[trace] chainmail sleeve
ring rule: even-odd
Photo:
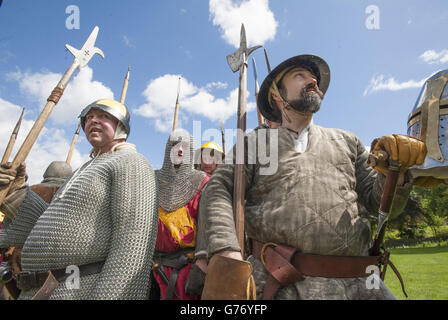
[[[112,234],[109,251],[103,268],[93,291],[89,299],[147,299],[149,290],[149,284],[151,268],[151,263],[157,232],[158,206],[156,191],[156,184],[154,172],[147,160],[142,155],[132,152],[129,157],[123,158],[118,162],[112,164],[112,169],[110,203],[110,216],[112,223]]]
[[[49,205],[28,187],[27,188],[27,193],[23,202],[20,206],[16,216],[12,221],[6,218],[3,227],[0,231],[0,247],[22,247],[24,244],[28,236],[41,214],[45,211],[48,206]]]

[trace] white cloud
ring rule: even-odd
[[[448,62],[448,49],[444,49],[439,52],[437,52],[434,50],[428,50],[419,56],[420,59],[429,64],[440,64]]]
[[[383,90],[392,91],[397,91],[412,88],[421,88],[427,78],[419,81],[411,80],[403,82],[397,82],[394,77],[388,77],[386,80],[383,74],[376,76],[372,77],[369,84],[364,91],[363,95],[365,96],[371,93],[378,91],[385,91]]]
[[[64,130],[52,128],[44,127],[41,132],[38,139],[32,148],[26,160],[27,169],[27,173],[29,177],[28,183],[31,185],[39,183],[43,178],[43,174],[48,166],[53,161],[65,161],[71,144],[71,139],[64,139]],[[0,154],[3,155],[12,132],[20,116],[21,109],[22,108],[10,102],[0,98],[0,113],[3,117],[0,117]],[[14,148],[9,160],[11,162],[22,144],[33,125],[35,119],[31,120],[26,120],[27,113],[25,110],[25,115],[18,133]],[[88,155],[83,155],[75,148],[72,158],[71,165],[74,170],[87,160]]]
[[[93,71],[88,65],[79,71],[70,82],[65,90],[63,95],[59,102],[52,111],[51,118],[56,124],[77,123],[79,114],[84,107],[98,99],[107,98],[113,99],[113,91],[100,82],[92,80],[93,76]],[[49,72],[35,73],[31,73],[18,71],[16,72],[7,74],[7,77],[18,82],[22,93],[38,104],[43,108],[49,95],[58,82],[61,78],[63,74]]]
[[[222,32],[222,38],[228,43],[238,48],[240,43],[240,34],[241,24],[244,23],[248,46],[263,45],[266,41],[274,39],[278,25],[273,13],[269,8],[268,0],[243,0],[235,3],[231,0],[209,0],[209,9],[213,25],[219,26]]]
[[[136,47],[130,40],[126,35],[123,35],[122,40],[125,45],[130,48],[136,48]]]
[[[236,114],[238,101],[238,88],[232,90],[226,98],[217,98],[209,91],[213,88],[222,88],[227,87],[227,84],[220,82],[212,82],[201,88],[194,85],[185,78],[182,77],[179,100],[179,114],[178,127],[181,127],[181,123],[191,117],[201,116],[216,122],[225,121],[234,114]],[[147,102],[136,109],[135,113],[148,118],[155,119],[155,125],[157,130],[163,132],[169,132],[172,127],[179,75],[166,74],[149,82],[146,89],[142,94],[146,99]],[[255,110],[255,103],[248,103],[247,107],[247,111]],[[247,90],[247,97],[250,93]]]

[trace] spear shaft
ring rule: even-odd
[[[173,131],[176,130],[177,126],[178,119],[179,105],[179,99],[180,89],[181,81],[181,77],[179,77],[178,83],[177,96],[176,100],[174,116],[173,123],[173,127],[172,129]]]
[[[24,113],[25,108],[22,108],[22,111],[19,119],[11,135],[10,139],[6,148],[4,154],[2,158],[1,163],[2,164],[6,163],[8,161],[16,140],[18,132],[20,128],[22,120]]]
[[[69,151],[69,152],[66,159],[66,163],[69,164],[70,164],[72,157],[73,152],[80,132],[81,123],[79,122],[77,129],[74,134],[71,145]]]

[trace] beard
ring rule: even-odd
[[[321,102],[323,97],[323,93],[317,87],[311,86],[317,91],[307,91],[311,88],[309,87],[302,88],[299,98],[289,101],[289,103],[292,107],[294,109],[301,112],[312,113],[316,113],[320,108]]]

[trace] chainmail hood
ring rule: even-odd
[[[165,210],[169,212],[176,210],[189,202],[199,190],[202,182],[206,175],[204,172],[193,169],[194,149],[194,143],[193,138],[189,133],[184,130],[179,129],[172,132],[167,142],[165,151],[164,162],[162,168],[156,171],[158,185],[159,205]],[[182,162],[178,168],[175,168],[172,160],[175,155],[172,155],[172,148],[177,143],[182,143],[184,146],[184,153],[182,158]]]

